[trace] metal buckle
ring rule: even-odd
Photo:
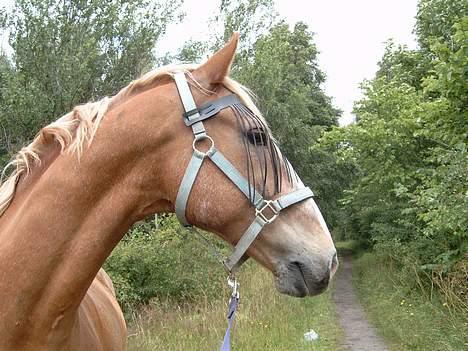
[[[264,205],[259,209],[255,209],[256,216],[260,217],[267,224],[271,223],[278,217],[279,213],[271,204],[274,200],[264,200]],[[273,214],[273,215],[269,218],[263,213],[263,211],[268,208],[269,208]]]
[[[239,284],[236,279],[233,275],[229,275],[227,279],[228,285],[230,288],[231,286],[232,292],[231,297],[238,299],[239,299],[240,295],[239,292]]]

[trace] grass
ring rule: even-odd
[[[341,256],[349,254],[353,254],[355,255],[363,251],[362,245],[359,241],[355,240],[349,240],[345,241],[335,242],[335,246],[338,252],[339,256]]]
[[[371,320],[385,339],[391,350],[420,350],[443,351],[459,351],[468,349],[468,313],[456,313],[450,310],[447,305],[439,300],[435,291],[426,295],[417,285],[408,283],[409,276],[403,277],[391,260],[371,253],[364,253],[354,260],[353,269],[354,284],[358,292],[361,302]]]
[[[278,294],[274,289],[271,275],[255,265],[249,265],[239,277],[241,285],[241,300],[231,338],[233,350],[251,350],[300,351],[309,350],[323,351],[330,350],[340,350],[339,342],[343,336],[337,322],[334,307],[329,292],[314,298],[298,299]],[[129,351],[186,350],[215,350],[219,349],[226,327],[226,311],[229,292],[225,289],[219,292],[220,299],[214,300],[205,299],[196,304],[180,306],[170,302],[159,302],[135,318],[132,328],[134,333],[129,339]],[[313,328],[319,335],[319,340],[312,342],[304,341],[303,334]]]

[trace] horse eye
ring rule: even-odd
[[[266,135],[264,131],[260,129],[252,129],[247,132],[246,135],[250,143],[254,145],[266,145]]]

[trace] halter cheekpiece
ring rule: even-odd
[[[183,116],[185,125],[191,128],[194,134],[193,147],[193,155],[187,167],[178,191],[175,207],[177,217],[184,226],[190,226],[185,216],[187,203],[196,178],[204,160],[208,157],[249,200],[255,208],[255,218],[236,245],[231,256],[222,261],[229,274],[233,274],[243,261],[241,260],[247,250],[259,234],[265,225],[272,223],[279,215],[282,210],[309,198],[313,197],[313,192],[307,187],[293,191],[274,200],[267,200],[262,197],[242,174],[226,159],[222,153],[215,148],[215,142],[207,133],[203,121],[217,115],[222,110],[236,104],[242,104],[241,100],[233,94],[219,98],[198,108],[195,102],[184,72],[178,72],[173,75],[185,112]],[[211,143],[209,149],[204,152],[197,149],[197,143],[202,140],[207,140]]]

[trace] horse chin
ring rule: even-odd
[[[277,277],[275,284],[276,289],[279,293],[295,297],[302,298],[308,296],[309,296],[309,291],[305,283],[291,284],[283,279],[278,279]]]

